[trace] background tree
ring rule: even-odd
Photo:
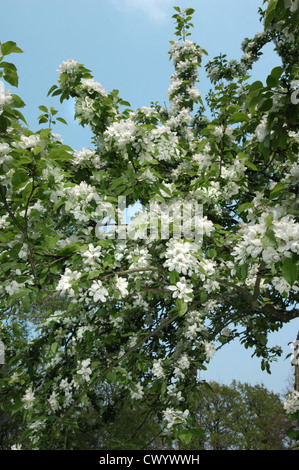
[[[199,423],[206,433],[207,438],[204,444],[204,449],[221,450],[286,450],[289,442],[286,436],[286,432],[290,425],[290,421],[285,413],[281,398],[261,385],[254,386],[234,381],[229,386],[214,382],[210,382],[202,395],[197,417]]]

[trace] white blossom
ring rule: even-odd
[[[144,395],[144,391],[142,385],[140,383],[136,383],[134,388],[130,390],[131,398],[137,400],[142,399],[143,395]]]
[[[23,396],[22,400],[24,403],[24,407],[25,409],[29,409],[32,408],[35,401],[35,396],[31,386],[26,391],[24,396]]]
[[[105,288],[100,280],[98,280],[93,282],[89,290],[89,295],[93,297],[94,302],[96,302],[99,300],[101,300],[101,302],[105,302],[109,294],[107,289]]]
[[[3,106],[7,105],[11,105],[13,101],[13,97],[11,95],[11,90],[5,91],[5,86],[3,81],[0,81],[0,115],[2,114],[3,110]]]
[[[79,365],[80,369],[77,370],[77,374],[81,375],[82,379],[83,380],[88,382],[90,380],[90,376],[92,372],[91,368],[89,367],[91,362],[91,360],[89,359],[85,359],[87,360],[80,361]]]
[[[119,291],[120,292],[122,297],[123,297],[127,296],[129,292],[128,291],[128,281],[124,278],[118,277],[117,275],[116,280],[116,287]]]
[[[288,399],[284,401],[283,406],[286,411],[287,414],[294,414],[298,412],[299,410],[299,391],[294,390],[289,396]]]
[[[190,284],[188,284],[185,278],[186,277],[182,277],[180,281],[175,284],[177,285],[173,286],[169,286],[169,289],[173,291],[173,297],[176,298],[182,299],[186,302],[191,302],[192,298],[191,294],[193,293],[193,289]]]
[[[153,362],[153,366],[152,370],[153,376],[159,379],[160,378],[164,378],[165,376],[165,374],[163,368],[161,359],[155,359]]]
[[[163,411],[163,417],[166,422],[166,429],[169,430],[174,427],[178,425],[185,427],[190,413],[189,410],[182,411],[180,410],[176,410],[172,408],[168,407],[167,409]]]
[[[108,95],[106,91],[103,87],[99,82],[96,82],[92,79],[81,79],[81,83],[82,89],[87,89],[87,91],[91,92],[95,91],[105,97],[109,96]]]
[[[81,273],[77,271],[71,271],[71,269],[70,268],[66,268],[64,274],[62,274],[59,281],[57,287],[56,285],[56,290],[61,292],[61,295],[66,295],[70,297],[74,297],[75,293],[74,289],[73,288],[73,282],[77,281],[81,276]]]

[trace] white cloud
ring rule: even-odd
[[[128,10],[140,10],[142,11],[153,20],[158,21],[165,20],[168,16],[168,10],[172,2],[171,0],[113,0],[117,7]]]

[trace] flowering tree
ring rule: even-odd
[[[114,91],[107,92],[85,67],[72,58],[59,65],[58,84],[49,89],[49,95],[75,100],[75,116],[81,125],[91,127],[93,149],[87,148],[77,151],[62,143],[51,130],[58,111],[41,106],[40,124],[49,124],[35,133],[29,130],[22,114],[23,101],[0,84],[0,119],[1,339],[5,347],[5,364],[1,369],[1,406],[5,413],[22,416],[25,428],[14,448],[73,449],[81,447],[72,437],[76,427],[94,412],[100,414],[115,403],[129,408],[139,401],[147,404],[166,439],[178,440],[186,446],[193,435],[202,436],[193,415],[199,395],[199,371],[206,368],[215,351],[236,338],[261,359],[262,368],[268,370],[271,359],[280,354],[279,348],[267,348],[267,335],[299,316],[297,305],[299,228],[298,220],[298,98],[297,85],[298,1],[271,0],[260,12],[264,30],[242,44],[244,54],[240,61],[227,62],[225,55],[217,57],[205,66],[213,88],[207,97],[208,119],[197,85],[204,50],[189,40],[193,9],[182,11],[175,7],[177,41],[171,42],[170,56],[175,67],[168,92],[169,108],[155,103],[135,110]],[[271,41],[282,63],[269,73],[266,83],[250,81],[250,70],[261,54],[263,46]],[[22,52],[13,41],[1,45],[0,67],[5,81],[16,87],[18,78],[15,66],[4,59],[10,54]],[[140,211],[130,224],[123,218],[124,208],[139,203]],[[29,340],[22,335],[23,320],[32,321],[37,330]],[[95,391],[105,384],[112,384],[113,395],[104,398]]]

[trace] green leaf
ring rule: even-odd
[[[190,15],[192,15],[195,11],[195,10],[191,8],[187,8],[185,11],[185,14],[189,16]]]
[[[1,66],[4,67],[4,78],[7,82],[13,86],[17,87],[18,85],[18,77],[17,70],[14,64],[9,63],[5,62],[3,62],[2,61]]]
[[[286,435],[292,440],[297,441],[299,437],[299,433],[296,429],[296,428],[293,427],[291,428],[286,431]]]
[[[185,429],[180,431],[178,436],[183,445],[185,445],[187,446],[190,442],[193,436],[192,432],[189,430],[185,430]]]
[[[39,105],[39,110],[44,111],[42,112],[48,113],[48,110],[46,106],[42,105],[40,107]]]
[[[255,164],[248,160],[247,159],[244,163],[244,165],[253,170],[254,171],[258,171],[258,169]]]
[[[120,178],[116,178],[113,182],[109,188],[109,190],[113,190],[119,186],[123,183],[128,182],[128,179],[125,177],[118,177]]]
[[[298,270],[295,262],[290,258],[286,258],[283,263],[282,266],[282,273],[285,280],[292,286],[297,279],[298,274]]]
[[[257,337],[259,342],[264,346],[266,346],[266,345],[268,341],[267,336],[262,334],[258,334],[258,336]]]
[[[13,106],[18,108],[22,108],[26,105],[25,104],[23,101],[18,95],[13,94],[11,95],[13,99]]]
[[[213,163],[212,164],[210,168],[209,175],[212,176],[219,177],[220,173],[220,169],[218,164],[215,162]]]
[[[277,87],[279,79],[283,72],[283,68],[281,66],[277,66],[279,67],[276,67],[272,70],[270,75],[267,78],[267,83],[268,87],[272,88],[273,87]]]
[[[23,402],[20,402],[16,403],[13,407],[11,412],[11,416],[13,416],[17,413],[24,407],[25,403]]]
[[[248,273],[248,268],[249,268],[248,264],[244,264],[242,265],[237,267],[236,271],[237,277],[241,280],[246,280]]]
[[[33,430],[31,429],[27,429],[21,434],[20,439],[20,443],[21,443],[33,433]]]
[[[208,295],[206,291],[202,290],[200,293],[200,299],[201,303],[205,303],[207,301],[208,297]]]
[[[51,129],[42,129],[39,133],[41,139],[43,140],[49,138],[50,132],[51,134]]]
[[[193,435],[194,436],[200,439],[206,439],[206,434],[204,430],[198,427],[199,428],[192,428],[191,431]]]
[[[38,121],[39,119],[39,124],[48,123],[49,121],[48,115],[44,114],[46,115],[43,115],[39,116]]]
[[[117,381],[117,377],[118,377],[116,373],[114,372],[108,372],[107,375],[107,379],[109,383],[115,383]]]
[[[61,148],[58,148],[53,150],[49,153],[48,157],[50,160],[61,161],[67,161],[73,158],[73,155]]]
[[[14,322],[12,325],[13,332],[15,336],[20,337],[21,337],[21,333],[20,326],[16,323]]]
[[[254,203],[252,202],[248,202],[250,203],[245,203],[240,206],[239,207],[237,211],[237,214],[239,214],[245,211],[254,206]]]
[[[273,100],[269,98],[265,98],[267,99],[264,99],[259,103],[258,108],[261,111],[267,112],[267,111],[271,110],[271,109],[273,105]]]
[[[51,348],[50,348],[52,353],[55,355],[58,349],[59,343],[57,342],[55,342],[51,344]]]
[[[171,272],[170,270],[169,277],[170,283],[173,285],[178,284],[176,283],[180,281],[180,277],[178,272],[174,270],[172,270]]]
[[[229,117],[229,123],[235,123],[240,122],[249,121],[249,116],[247,114],[241,112],[235,113]]]
[[[163,184],[159,184],[159,186],[160,190],[161,190],[170,196],[172,195],[172,193],[170,189],[164,185]]]
[[[49,90],[47,94],[48,97],[53,91],[54,91],[58,89],[58,86],[57,85],[53,85]]]
[[[274,215],[273,212],[270,212],[268,216],[266,218],[265,216],[265,221],[267,224],[268,229],[270,226],[271,228],[274,219]]]
[[[183,316],[187,311],[188,310],[188,306],[187,304],[183,299],[177,298],[176,303],[177,309],[178,307],[178,312],[179,316]]]
[[[281,191],[285,189],[285,187],[283,183],[277,183],[277,184],[270,193],[270,199],[275,199],[279,195]]]
[[[12,178],[12,184],[15,190],[16,189],[17,190],[21,188],[28,182],[29,178],[28,174],[27,173],[24,169],[17,169],[13,175]]]
[[[264,87],[263,83],[260,81],[255,81],[254,83],[250,85],[249,91],[250,93],[254,91],[259,90]]]
[[[67,125],[67,123],[63,118],[59,117],[56,118],[57,120],[58,121],[66,125]]]
[[[263,241],[264,246],[275,246],[277,243],[277,241],[273,230],[269,228],[268,228],[265,234],[262,238],[262,243]]]
[[[1,51],[3,55],[8,55],[12,53],[23,53],[23,51],[17,46],[15,42],[11,41],[10,41],[3,43],[1,46]]]
[[[164,395],[166,393],[167,389],[167,380],[163,380],[161,386],[161,395]]]

